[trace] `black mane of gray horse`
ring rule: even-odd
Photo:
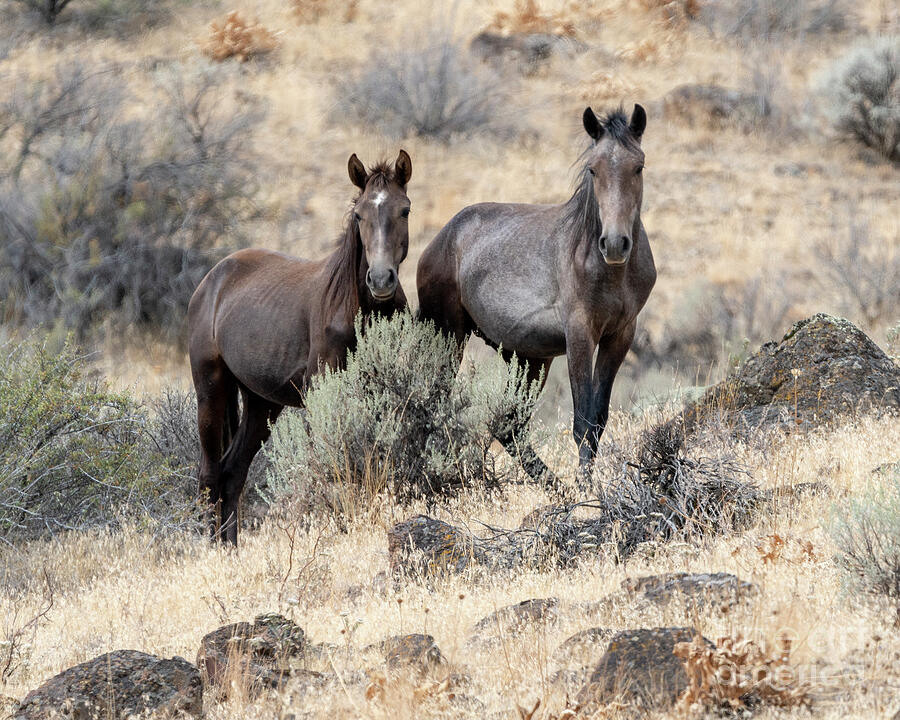
[[[514,354],[527,365],[530,379],[545,378],[554,357],[566,354],[574,406],[573,434],[579,449],[580,478],[586,475],[607,422],[612,384],[634,337],[636,319],[655,283],[656,272],[650,245],[641,219],[644,155],[640,142],[646,125],[645,109],[636,104],[630,119],[619,109],[599,119],[589,107],[583,113],[583,126],[593,141],[582,157],[583,165],[574,193],[566,203],[550,205],[482,203],[465,208],[452,218],[426,248],[416,269],[421,318],[432,320],[441,331],[454,336],[461,345],[475,331],[509,358]],[[528,473],[556,487],[555,479],[534,451],[512,434],[497,439],[517,455]]]

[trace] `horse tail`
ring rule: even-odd
[[[239,421],[239,403],[237,383],[233,383],[227,392],[225,421],[223,424],[223,446],[222,444],[223,456],[227,452],[237,432]]]

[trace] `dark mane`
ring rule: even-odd
[[[337,242],[338,247],[327,260],[325,272],[328,280],[323,299],[323,305],[327,315],[339,308],[345,301],[349,301],[347,309],[351,313],[351,322],[360,306],[358,275],[362,256],[362,244],[357,223],[353,219],[353,209],[363,193],[361,190],[352,200],[340,235]],[[366,186],[372,186],[376,189],[384,188],[394,180],[394,172],[389,161],[379,161],[369,169]]]
[[[592,237],[599,237],[602,231],[602,225],[597,202],[594,196],[592,176],[586,161],[594,146],[593,141],[581,154],[577,162],[582,163],[578,173],[573,194],[565,204],[562,218],[559,228],[572,235],[572,243],[571,247],[573,255],[583,240]],[[631,149],[638,149],[638,144],[629,126],[629,118],[621,107],[610,112],[600,120],[603,129],[619,143]]]

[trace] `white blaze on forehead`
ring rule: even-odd
[[[386,192],[382,190],[378,192],[372,200],[373,204],[377,207],[383,202],[386,197]]]

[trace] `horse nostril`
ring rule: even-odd
[[[372,286],[372,282],[371,269],[368,269],[366,273],[365,280],[367,285],[371,287]]]
[[[394,285],[397,280],[397,275],[396,271],[392,268],[388,269],[388,285]]]
[[[607,239],[605,236],[601,236],[599,243],[600,248],[601,252],[606,253],[607,249]]]
[[[627,236],[622,236],[621,241],[622,254],[627,256],[630,251],[631,247],[631,239]]]

